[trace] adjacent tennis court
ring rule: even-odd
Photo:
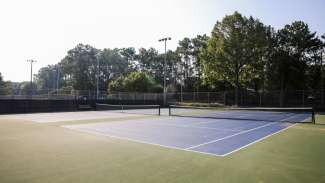
[[[281,131],[288,129],[296,123],[303,122],[311,118],[312,114],[304,109],[303,112],[297,112],[297,109],[284,112],[256,111],[215,111],[203,109],[191,108],[181,108],[181,111],[174,109],[169,109],[169,114],[172,110],[177,116],[166,117],[166,108],[162,112],[162,117],[158,117],[147,119],[140,119],[118,122],[85,124],[77,125],[67,125],[63,127],[83,132],[106,136],[132,141],[166,147],[218,156],[225,156],[236,151]],[[144,112],[142,108],[138,110],[133,109],[130,111],[126,110],[118,112],[128,113],[126,112],[137,113]],[[151,110],[155,111],[158,109],[154,108]],[[151,109],[144,109],[147,112]]]
[[[324,155],[324,144],[325,130],[323,125],[302,124],[298,121],[310,122],[311,113],[306,109],[291,109],[286,112],[235,110],[214,110],[206,108],[169,108],[160,109],[155,106],[131,106],[127,106],[123,106],[101,105],[103,111],[94,111],[55,113],[39,113],[19,115],[6,115],[0,116],[0,148],[0,182],[65,182],[190,182],[214,182],[222,177],[225,182],[261,182],[256,179],[265,182],[321,182],[324,178]],[[109,108],[114,110],[104,110]],[[315,119],[320,120],[319,116]]]

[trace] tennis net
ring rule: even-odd
[[[169,116],[189,117],[221,119],[240,120],[258,121],[273,122],[279,122],[302,123],[315,123],[315,116],[313,108],[219,108],[205,107],[185,106],[169,105]]]
[[[122,105],[104,104],[96,103],[96,111],[104,111],[113,112],[124,113],[135,114],[154,115],[160,115],[160,105]]]

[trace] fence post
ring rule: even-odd
[[[146,101],[146,93],[143,93],[143,98],[144,102],[143,102],[145,105]]]
[[[302,107],[306,106],[305,105],[304,96],[304,90],[302,90]]]
[[[195,102],[195,92],[192,93],[193,97],[193,102]]]
[[[226,107],[227,103],[227,93],[228,92],[224,91],[224,104]]]
[[[282,88],[279,92],[279,105],[281,108],[283,104],[281,103],[283,103],[282,99],[282,95],[283,93]]]
[[[208,103],[210,103],[210,92],[206,93],[208,94]]]

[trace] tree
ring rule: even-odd
[[[126,76],[121,76],[115,80],[110,83],[108,89],[109,87],[109,92],[161,92],[162,90],[162,86],[156,83],[154,79],[148,74],[144,72],[133,72]]]
[[[62,73],[62,69],[61,64],[57,64],[53,65],[49,65],[40,69],[37,75],[35,75],[35,83],[37,84],[37,88],[43,90],[51,89],[53,90],[58,89],[61,87],[66,86],[65,82],[64,81],[63,74],[60,74],[61,71]]]
[[[32,89],[31,87],[31,83],[29,81],[25,81],[20,83],[19,84],[19,95],[27,95],[36,94],[35,91],[36,88],[37,90],[37,86],[33,81],[32,85]]]
[[[251,17],[248,19],[237,12],[232,15],[226,16],[221,22],[217,22],[213,29],[211,37],[208,42],[208,47],[206,52],[204,63],[205,83],[215,85],[218,81],[223,80],[225,84],[228,83],[235,87],[235,103],[238,104],[238,99],[240,88],[243,85],[253,78],[253,72],[260,64],[256,61],[260,59],[256,54],[260,51],[255,49],[260,46],[257,38],[257,41],[252,35],[259,35],[264,42],[263,32],[265,28],[263,24]]]
[[[3,80],[3,78],[0,72],[0,95],[2,95],[6,94],[6,84]]]
[[[140,47],[139,52],[136,56],[138,63],[139,68],[138,69],[139,71],[143,71],[154,77],[154,78],[159,84],[163,85],[163,78],[164,72],[163,74],[164,68],[164,62],[165,54],[158,54],[157,50],[153,48],[145,49],[146,48],[141,48]],[[177,65],[178,57],[176,53],[169,50],[167,51],[166,68],[166,76],[168,81],[169,79],[169,84],[173,84],[171,82],[173,79],[175,72],[175,68]]]
[[[273,48],[276,46],[275,41],[276,33],[272,27],[266,26],[257,19],[252,18],[254,17],[249,17],[247,20],[247,28],[245,48],[245,58],[247,62],[245,65],[245,72],[243,72],[243,86],[248,89],[252,89],[256,92],[260,91],[264,92],[266,83],[266,73],[267,69],[266,65],[270,60],[270,56],[273,52]]]
[[[308,75],[313,67],[315,59],[317,54],[315,54],[319,49],[321,45],[320,40],[316,37],[316,33],[312,33],[309,29],[308,25],[301,21],[296,21],[290,25],[286,25],[283,29],[279,30],[277,34],[277,46],[270,62],[268,71],[269,79],[271,89],[280,89],[280,102],[281,106],[287,90],[304,90],[310,88],[310,82],[311,81],[307,82],[310,77]]]
[[[127,61],[129,65],[128,68],[129,66],[130,71],[135,71],[136,69],[136,65],[135,61],[136,53],[135,49],[132,47],[127,47],[129,48],[124,48],[120,49],[120,53]]]
[[[246,19],[236,12],[230,16],[226,16],[221,22],[217,22],[212,32],[211,39],[209,39],[208,48],[208,53],[211,59],[212,60],[205,60],[205,64],[206,82],[212,82],[209,80],[224,80],[234,85],[236,89],[236,94],[235,101],[238,105],[238,94],[240,86],[240,80],[243,73],[248,60],[244,60],[244,48],[245,47],[244,40],[246,38],[244,27],[245,29]]]
[[[182,74],[180,69],[181,63],[181,59],[178,53],[174,51],[168,50],[167,53],[166,64],[167,62],[166,70],[167,74],[166,79],[167,77],[167,90],[171,92],[173,92],[177,91],[178,84],[179,85],[182,81]],[[159,60],[161,60],[161,63],[164,59],[164,54],[162,54],[159,56]],[[160,81],[162,79],[163,73],[162,72],[160,76],[160,80],[155,77],[157,82],[158,79]]]
[[[12,85],[12,82],[8,81],[4,81],[2,76],[0,72],[0,95],[7,95],[12,94],[12,87],[13,89]]]
[[[99,79],[100,87],[99,85],[100,90],[106,91],[109,83],[119,77],[127,74],[132,71],[131,62],[132,61],[134,57],[133,53],[132,48],[122,49],[114,48],[116,49],[109,49],[107,48],[102,51],[99,61],[99,65],[100,75]]]
[[[141,48],[140,47],[139,52],[136,56],[136,60],[138,61],[138,70],[143,71],[145,71],[153,75],[162,73],[162,69],[161,71],[162,66],[160,60],[158,60],[158,52],[156,49],[152,48],[147,49],[143,48]]]
[[[62,67],[62,71],[63,77],[68,78],[71,82],[73,86],[74,89],[79,90],[94,90],[96,85],[97,62],[100,50],[97,49],[89,45],[78,44],[75,48],[68,51],[68,55],[61,61]]]
[[[203,64],[201,60],[201,51],[207,49],[207,45],[209,37],[204,34],[205,35],[198,35],[194,38],[191,39],[192,47],[192,56],[194,69],[196,77],[196,83],[194,84],[196,89],[198,90],[201,85],[202,71]]]
[[[234,101],[238,105],[238,99],[241,91],[249,91],[262,92],[270,90],[279,90],[283,99],[285,91],[305,89],[316,91],[322,86],[322,58],[324,43],[314,33],[310,31],[306,23],[299,21],[293,23],[276,32],[271,26],[266,26],[256,18],[243,16],[235,11],[232,15],[226,16],[214,25],[211,36],[201,35],[191,38],[186,37],[179,41],[176,51],[168,50],[166,54],[160,54],[155,48],[140,48],[137,52],[133,47],[108,49],[99,50],[89,45],[80,44],[68,51],[67,55],[57,65],[51,65],[41,68],[35,79],[39,89],[57,89],[62,88],[70,90],[95,90],[98,77],[99,85],[99,90],[122,91],[140,91],[132,83],[138,82],[144,75],[133,73],[143,73],[153,80],[156,85],[163,85],[164,67],[164,58],[167,58],[166,73],[168,91],[182,90],[184,85],[185,91],[192,91],[207,90],[211,91],[220,90],[235,90]],[[143,91],[152,91],[150,88]]]
[[[191,62],[192,48],[191,39],[186,37],[183,40],[179,41],[179,45],[176,50],[177,52],[180,56],[182,61],[180,67],[181,67],[180,71],[181,70],[183,77],[184,82],[184,86],[187,90],[189,84],[188,82],[189,78],[193,73],[193,68]]]

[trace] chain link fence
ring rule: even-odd
[[[81,101],[91,100],[100,102],[105,101],[106,103],[119,104],[158,104],[163,105],[163,93],[138,93],[124,92],[108,93],[105,91],[101,91],[97,92],[92,90],[30,90],[28,91],[12,91],[11,94],[5,95],[0,95],[0,100],[72,100]],[[284,91],[270,91],[258,92],[246,90],[238,93],[238,106],[245,106],[268,107],[303,107],[312,106],[313,104],[320,105],[324,105],[324,93],[304,90]],[[167,104],[184,103],[202,103],[204,104],[228,106],[236,105],[236,96],[234,91],[221,91],[217,92],[187,92],[167,93]]]

